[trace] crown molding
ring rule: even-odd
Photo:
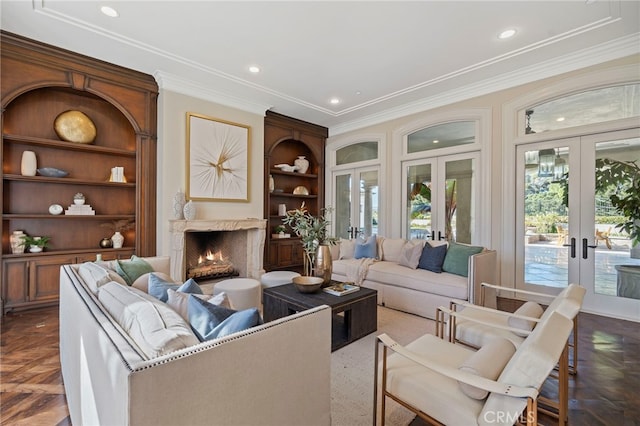
[[[640,32],[612,41],[581,50],[508,73],[435,95],[427,98],[353,120],[328,128],[330,137],[406,116],[465,100],[507,89],[520,85],[540,80],[613,60],[640,53]]]
[[[162,71],[155,71],[153,75],[157,82],[160,89],[171,91],[234,108],[263,116],[265,116],[266,111],[273,107],[272,105],[253,101],[245,99],[226,93],[214,90],[212,88],[204,86],[193,81],[179,76]]]

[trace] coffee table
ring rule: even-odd
[[[377,330],[377,291],[362,287],[356,292],[340,296],[335,296],[321,291],[317,293],[300,293],[293,284],[287,284],[263,289],[263,316],[265,323],[308,309],[322,305],[329,305],[332,310],[332,352]]]

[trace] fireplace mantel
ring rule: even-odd
[[[185,233],[193,231],[241,231],[247,233],[247,264],[246,269],[248,277],[258,279],[264,273],[263,264],[263,257],[266,234],[266,220],[262,219],[250,218],[246,219],[216,219],[194,220],[169,220],[169,227],[171,238],[171,275],[174,280],[182,282],[185,278]]]

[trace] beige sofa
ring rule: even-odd
[[[131,324],[119,324],[101,302],[99,295],[105,288],[98,285],[116,287],[114,283],[86,282],[87,273],[80,274],[81,265],[65,265],[61,267],[60,290],[60,355],[64,385],[72,423],[78,425],[330,425],[330,390],[331,310],[326,306],[309,310],[218,339],[176,348],[151,358],[142,350],[148,342],[141,342],[138,333],[127,333],[123,330]],[[194,342],[188,334],[189,326],[173,321],[168,332],[180,335],[180,339],[171,338],[172,346]],[[169,274],[169,257],[163,258],[147,258],[156,270]],[[153,304],[153,312],[176,319],[157,304]],[[158,341],[157,329],[144,336]],[[142,326],[152,320],[134,318]],[[134,291],[143,305],[147,300]],[[127,291],[129,287],[118,285]]]
[[[360,285],[377,290],[378,294],[378,304],[395,309],[434,319],[438,306],[447,306],[452,299],[471,301],[477,304],[482,282],[495,283],[496,263],[496,251],[486,249],[468,257],[468,276],[462,276],[447,272],[438,273],[428,270],[404,266],[400,261],[406,250],[412,245],[424,246],[425,240],[407,240],[400,238],[391,238],[377,237],[377,260],[369,262],[361,262],[360,270],[356,272],[357,260],[353,260],[353,249],[340,246],[344,244],[353,244],[343,239],[339,244],[332,247],[332,279],[340,281],[361,281]]]

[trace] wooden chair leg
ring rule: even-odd
[[[558,381],[559,393],[559,401],[558,414],[559,426],[563,426],[568,420],[568,391],[569,393],[568,384],[569,370],[568,363],[568,344],[564,349],[561,355]]]
[[[527,403],[526,418],[526,425],[529,426],[537,426],[538,422],[537,421],[537,411],[538,413],[537,404],[537,400],[535,399],[529,398]]]
[[[573,318],[574,323],[573,332],[573,344],[571,345],[572,349],[572,356],[573,362],[569,366],[569,374],[573,375],[577,375],[578,365],[578,324],[578,318],[579,314]]]

